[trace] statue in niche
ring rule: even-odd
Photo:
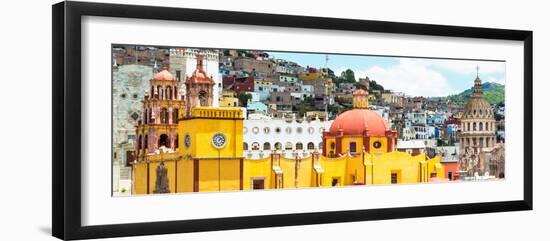
[[[154,193],[170,193],[169,186],[169,182],[168,178],[167,169],[164,165],[164,162],[163,164],[162,160],[158,167],[157,165],[156,171],[156,175],[155,188],[153,192]]]

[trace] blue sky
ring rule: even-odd
[[[329,55],[328,67],[335,71],[335,75],[339,75],[345,69],[352,69],[355,73],[356,78],[368,76],[371,80],[375,80],[386,88],[398,92],[403,92],[408,95],[415,96],[442,96],[459,93],[473,86],[473,82],[477,73],[476,67],[479,66],[479,75],[483,82],[494,82],[504,84],[505,80],[505,62],[485,61],[436,59],[416,58],[368,56],[344,55],[336,55]],[[271,57],[289,60],[297,63],[303,66],[307,66],[319,68],[325,66],[325,54],[274,52],[268,52]]]

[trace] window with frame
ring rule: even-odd
[[[355,142],[350,142],[349,147],[350,152],[352,153],[356,153],[357,151],[357,143]]]
[[[134,151],[126,151],[126,166],[131,166],[135,158]]]
[[[394,172],[392,173],[391,174],[391,184],[397,184],[398,182],[398,174]]]
[[[252,183],[252,189],[255,190],[260,190],[265,189],[265,179],[263,178],[253,178]]]

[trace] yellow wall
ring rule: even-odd
[[[198,111],[196,107],[193,111],[194,115],[192,118],[179,121],[179,126],[178,130],[180,143],[180,150],[183,155],[190,155],[194,157],[207,158],[230,157],[235,157],[240,158],[243,154],[243,136],[242,132],[243,128],[242,113],[239,108],[201,108]],[[227,143],[223,148],[219,149],[212,145],[212,136],[218,132],[224,134],[227,139]],[[230,109],[240,114],[240,117],[232,117],[232,114],[219,110]],[[191,139],[191,144],[189,148],[185,147],[184,140],[187,133]],[[203,117],[203,115],[212,115],[217,117]]]
[[[284,188],[294,188],[317,187],[316,181],[319,176],[320,186],[330,187],[334,178],[339,179],[338,186],[360,184],[370,185],[375,184],[391,184],[391,173],[397,173],[398,183],[408,183],[429,182],[431,173],[436,173],[437,177],[444,179],[445,174],[441,165],[439,156],[426,160],[425,154],[414,156],[404,152],[393,152],[377,154],[367,152],[356,155],[346,155],[334,158],[320,156],[318,162],[322,169],[322,173],[318,173],[312,168],[313,157],[311,156],[299,160],[280,157],[280,167],[283,174]],[[218,161],[217,159],[200,159],[199,164],[199,191],[240,190],[240,159],[227,159]],[[265,189],[275,189],[275,174],[272,166],[271,156],[258,160],[243,160],[243,190],[250,190],[252,186],[252,179],[264,179]],[[178,180],[175,179],[175,161],[165,161],[165,165],[169,174],[170,192],[174,192],[174,183],[178,181],[178,192],[193,192],[193,168],[194,160],[178,160]],[[146,193],[145,181],[147,177],[146,167],[147,163],[139,162],[134,165],[135,178],[134,185],[134,191],[137,195]],[[150,194],[154,190],[156,174],[155,169],[159,162],[150,162]],[[218,170],[221,172],[221,178],[218,182]],[[295,173],[298,162],[298,174]],[[218,169],[218,163],[222,164]]]
[[[220,99],[220,107],[234,107],[238,106],[238,98],[232,97],[223,97],[221,98]]]
[[[372,153],[376,154],[381,153],[385,153],[387,152],[388,138],[386,137],[370,137],[370,147],[369,152]],[[377,141],[381,143],[381,147],[380,148],[376,148],[374,147],[374,143],[377,142]]]
[[[299,78],[300,80],[307,81],[323,80],[324,75],[323,74],[320,70],[314,73],[310,73],[306,71],[301,73],[300,72]]]
[[[261,159],[257,160],[244,160],[243,167],[243,189],[248,190],[252,189],[252,178],[264,178],[265,189],[271,189],[275,187],[274,183],[272,170],[271,163],[271,157]]]
[[[153,161],[149,163],[144,162],[134,165],[134,174],[137,178],[134,179],[134,194],[147,194],[147,184],[149,185],[149,194],[153,193],[155,189],[156,175],[156,168],[160,165],[160,161]],[[177,192],[175,191],[176,176],[175,161],[164,161],[164,165],[167,170],[169,185],[169,189],[171,193]],[[147,171],[147,167],[149,167],[149,183],[147,183]]]
[[[252,187],[252,179],[264,179],[265,189],[273,189],[277,178],[274,168],[281,171],[284,182],[284,188],[293,188],[316,187],[319,179],[319,186],[331,187],[334,178],[338,180],[337,186],[360,184],[391,184],[391,173],[396,173],[398,183],[413,183],[430,181],[430,174],[435,172],[438,178],[446,178],[439,157],[427,160],[425,154],[413,156],[404,152],[387,152],[388,139],[384,137],[370,137],[370,153],[362,152],[363,141],[362,137],[342,137],[342,152],[347,153],[350,142],[355,141],[357,145],[357,153],[333,158],[320,155],[317,162],[318,170],[313,169],[313,156],[297,159],[280,157],[278,162],[272,160],[272,156],[257,160],[251,160],[243,159],[243,119],[241,110],[237,108],[223,108],[201,107],[193,109],[191,119],[180,119],[178,127],[179,150],[175,153],[161,154],[147,156],[145,160],[139,160],[133,165],[134,176],[134,194],[145,194],[149,184],[149,192],[153,194],[156,178],[156,168],[162,159],[168,171],[169,187],[171,192],[175,192],[177,183],[177,192],[193,192],[195,185],[195,164],[198,163],[198,191],[216,191],[239,190],[241,186],[241,159],[242,161],[242,189],[249,191]],[[223,133],[227,139],[224,147],[216,148],[212,143],[212,136],[218,132]],[[192,138],[190,147],[185,147],[184,140],[187,133]],[[336,140],[332,137],[326,138],[327,150],[330,150],[330,144]],[[374,148],[373,143],[379,141],[383,145],[379,148]],[[149,182],[147,185],[147,166],[149,164]]]
[[[194,184],[193,179],[194,181],[194,172],[193,165],[194,161],[190,159],[183,159],[178,166],[178,191],[181,192],[193,192]]]

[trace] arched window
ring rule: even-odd
[[[153,109],[149,108],[148,115],[148,123],[151,123],[152,117],[152,110]]]
[[[336,146],[334,142],[333,142],[331,143],[330,144],[330,149],[333,150],[334,150]]]
[[[471,130],[471,126],[469,122],[467,124],[467,131],[470,131]]]
[[[319,150],[322,150],[323,148],[323,142],[319,142],[318,146]]]
[[[202,89],[199,93],[199,98],[200,106],[207,106],[207,92],[203,90]]]
[[[172,122],[173,124],[177,124],[178,122],[178,116],[179,112],[177,108],[174,108],[172,114]]]
[[[356,153],[357,151],[357,143],[355,142],[350,142],[349,147],[349,151],[352,153]]]
[[[159,86],[161,85],[157,86],[158,96],[159,99],[163,99],[163,90],[161,86]]]
[[[479,122],[479,130],[482,131],[483,131],[483,123],[481,122]]]
[[[301,142],[297,142],[299,143],[296,143],[296,150],[303,150],[303,144]]]
[[[174,95],[173,93],[174,97],[174,100],[177,100],[178,99],[178,95],[177,86],[174,86]]]
[[[153,99],[155,96],[155,91],[153,90],[155,90],[153,85],[152,87],[151,85],[151,95],[150,95]]]
[[[172,90],[170,86],[167,86],[166,89],[166,98],[164,99],[171,100],[172,98]]]
[[[488,131],[489,131],[489,124],[487,121],[485,124],[485,130]]]
[[[482,147],[483,147],[484,142],[483,139],[484,138],[479,138],[479,146]]]
[[[259,150],[259,145],[260,147],[259,143],[255,142],[253,143],[252,144],[252,150]]]
[[[248,150],[248,145],[245,141],[243,144],[243,150]]]
[[[271,144],[269,142],[265,142],[263,145],[263,150],[271,150]]]
[[[490,147],[490,140],[488,136],[486,139],[486,147]]]
[[[161,123],[165,124],[168,123],[168,112],[166,108],[162,108],[160,116],[161,122]]]
[[[473,124],[473,131],[477,131],[477,126],[475,121]]]
[[[169,139],[168,135],[164,134],[162,134],[161,136],[160,134],[159,143],[159,147],[163,146],[168,147],[170,147],[169,140]]]
[[[285,145],[285,150],[292,150],[293,146],[291,142],[287,142]]]
[[[309,142],[307,145],[307,149],[310,150],[314,150],[315,148],[315,147],[313,142]]]
[[[275,146],[275,150],[281,150],[282,146],[283,145],[279,142],[276,142],[274,146]]]

